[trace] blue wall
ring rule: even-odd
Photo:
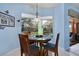
[[[41,8],[39,11],[39,15],[42,16],[53,16],[54,14],[54,8]]]
[[[60,33],[59,43],[59,47],[63,48],[64,46],[64,4],[59,4],[59,5],[55,7],[54,12],[54,23],[53,21],[54,25],[54,28],[53,26],[54,30],[54,39],[56,39],[57,32],[58,33]],[[54,42],[55,42],[55,41],[54,40]]]
[[[0,4],[0,11],[2,11],[2,12],[6,10],[9,10],[9,14],[15,17],[15,27],[6,27],[4,30],[0,29],[0,55],[3,55],[8,52],[12,50],[17,48],[18,46],[19,48],[19,44],[18,33],[22,32],[21,31],[21,23],[16,21],[21,19],[21,14],[24,13],[30,13],[35,14],[35,9],[30,6],[26,4]],[[42,8],[39,8],[39,15],[42,16],[53,16],[53,9],[49,8],[48,9],[44,8],[46,9]]]

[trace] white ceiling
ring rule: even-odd
[[[46,8],[55,7],[60,3],[38,3],[38,7],[41,8]],[[27,4],[33,7],[36,7],[37,4],[35,3],[29,3],[31,4]]]
[[[46,8],[55,7],[59,5],[61,3],[38,3],[38,7],[41,8]],[[79,3],[69,3],[76,7],[79,7]],[[29,3],[29,5],[31,5],[33,7],[37,6],[36,5],[36,3]]]

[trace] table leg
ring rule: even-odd
[[[40,55],[43,56],[44,56],[44,48],[41,42],[40,45]]]

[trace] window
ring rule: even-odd
[[[24,31],[33,32],[37,34],[38,32],[38,23],[36,19],[35,18],[31,18],[30,16],[30,18],[26,17],[27,18],[22,18],[23,22],[22,23],[22,31]],[[42,22],[41,23],[43,30],[43,34],[46,34],[54,32],[52,30],[52,17],[41,17],[38,19]]]

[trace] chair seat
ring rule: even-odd
[[[48,48],[48,49],[56,47],[55,46],[55,45],[51,43],[46,43],[44,46],[44,48]]]

